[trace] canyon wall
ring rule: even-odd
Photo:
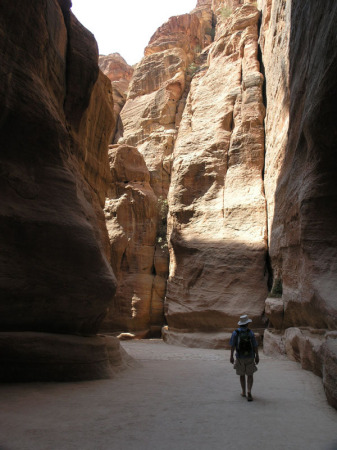
[[[150,185],[150,175],[142,156],[135,147],[124,145],[114,145],[109,149],[111,171],[113,180],[108,191],[105,208],[106,222],[110,238],[112,258],[112,266],[118,281],[118,286],[113,306],[103,324],[101,330],[108,332],[128,331],[129,334],[121,336],[144,337],[160,337],[163,320],[163,303],[168,267],[167,252],[158,245],[156,246],[158,206],[158,200]]]
[[[168,327],[164,338],[170,342],[186,341],[185,332],[204,333],[209,340],[209,333],[224,333],[224,341],[229,339],[227,333],[236,327],[238,317],[248,310],[256,328],[263,328],[263,314],[267,288],[266,254],[267,250],[266,211],[262,174],[264,162],[264,130],[263,123],[265,112],[262,96],[263,78],[258,60],[258,22],[260,14],[255,6],[246,4],[238,8],[226,19],[219,14],[214,44],[210,47],[206,69],[194,75],[183,114],[173,155],[173,163],[169,196],[169,216],[170,270],[166,299],[166,315]]]
[[[114,140],[116,133],[120,134],[119,130],[122,126],[120,118],[120,113],[125,104],[128,92],[129,86],[134,70],[131,66],[129,66],[119,53],[114,53],[106,56],[101,54],[99,57],[99,66],[102,72],[110,79],[111,83],[114,108],[114,126],[112,136],[112,141]]]
[[[189,14],[172,18],[156,31],[145,51],[145,57],[135,69],[126,103],[121,112],[122,133],[116,137],[113,152],[135,153],[137,148],[149,173],[141,182],[147,193],[140,201],[145,204],[148,193],[168,202],[168,245],[170,260],[165,300],[165,317],[168,325],[163,328],[163,337],[167,342],[193,346],[219,347],[228,346],[229,331],[235,327],[239,314],[248,313],[253,319],[254,329],[263,335],[266,353],[284,353],[322,377],[329,401],[336,406],[336,387],[337,359],[335,348],[337,313],[335,293],[336,287],[337,229],[335,172],[336,58],[334,26],[337,6],[328,0],[316,10],[314,1],[307,2],[279,0],[240,1],[236,0],[199,0],[196,9]],[[125,281],[131,272],[141,274],[141,263],[131,269],[121,260],[139,260],[133,236],[138,236],[136,224],[127,232],[129,220],[118,218],[119,205],[111,210],[116,231],[109,234],[114,254],[119,254],[120,266],[115,269]],[[117,302],[129,318],[144,317],[137,282],[121,288]],[[133,202],[132,206],[124,204],[124,213],[154,237],[150,214]],[[134,189],[129,184],[141,180],[117,179],[113,176],[111,204],[121,205]],[[145,267],[148,276],[152,256],[157,248],[155,243]],[[118,232],[124,242],[130,238],[128,245],[118,243]],[[124,319],[124,331],[128,331],[131,322]],[[117,187],[122,181],[129,192]]]
[[[0,5],[1,100],[0,125],[0,228],[1,238],[0,319],[1,379],[82,379],[112,376],[113,367],[121,367],[126,361],[115,338],[96,335],[98,330],[126,337],[159,336],[162,325],[166,342],[201,347],[228,347],[229,332],[236,326],[238,316],[246,312],[252,317],[254,330],[263,337],[266,354],[284,353],[321,377],[330,403],[336,406],[337,244],[336,133],[337,61],[335,41],[336,3],[328,0],[318,7],[313,0],[304,3],[295,0],[202,0],[191,13],[172,17],[154,33],[139,64],[133,70],[117,53],[99,59],[108,79],[99,71],[97,47],[93,37],[70,12],[70,0],[38,0],[34,7],[5,0]]]
[[[316,17],[310,1],[304,10],[295,2],[279,2],[273,1],[270,21],[264,33],[266,45],[272,46],[277,58],[273,58],[263,51],[266,64],[268,114],[267,119],[268,140],[266,151],[266,193],[269,209],[269,234],[271,262],[275,276],[282,284],[284,311],[282,326],[312,326],[316,328],[337,329],[337,305],[334,292],[337,287],[336,258],[337,237],[335,228],[337,217],[335,211],[337,190],[333,175],[336,166],[335,151],[336,131],[332,125],[335,115],[334,95],[336,91],[335,74],[336,53],[333,42],[334,31],[332,26],[337,9],[329,2],[320,7],[321,19]],[[277,103],[282,104],[282,108],[275,108]],[[276,32],[277,39],[270,38]]]
[[[23,1],[13,2],[5,0],[0,4],[0,34],[1,74],[0,101],[2,106],[0,114],[0,193],[0,233],[1,237],[0,272],[0,313],[1,380],[89,379],[112,376],[112,364],[120,365],[122,361],[119,345],[114,339],[95,336],[116,292],[116,281],[110,265],[110,248],[103,211],[106,191],[111,179],[107,149],[113,127],[113,107],[110,82],[99,70],[97,45],[92,35],[76,19],[70,11],[71,1],[40,0],[28,5]]]
[[[127,338],[126,330],[132,337],[159,336],[164,320],[164,302],[169,259],[166,238],[167,193],[169,189],[173,150],[193,71],[204,47],[211,41],[212,25],[212,13],[209,6],[202,6],[195,9],[192,13],[173,17],[155,32],[145,50],[145,56],[135,68],[129,87],[129,91],[126,102],[120,114],[120,126],[115,137],[115,145],[110,148],[112,178],[105,209],[112,253],[113,265],[118,281],[118,287],[114,303],[102,327],[103,331],[119,334]]]
[[[318,16],[315,2],[307,2],[304,9],[298,0],[292,2],[267,0],[260,2],[263,13],[261,36],[261,47],[267,83],[266,88],[267,113],[266,120],[266,143],[265,188],[268,207],[269,253],[274,282],[270,297],[266,301],[266,312],[269,319],[269,329],[265,332],[264,347],[266,354],[286,354],[289,358],[301,363],[303,368],[309,370],[322,377],[328,401],[337,408],[337,351],[336,347],[337,303],[335,293],[337,279],[336,268],[337,248],[336,225],[337,190],[334,175],[336,168],[336,133],[337,55],[334,42],[337,6],[329,1],[321,5]]]
[[[335,43],[335,26],[337,18],[337,5],[332,0],[319,5],[312,1],[306,2],[305,7],[298,1],[266,0],[261,3],[263,14],[261,45],[267,83],[266,88],[267,113],[266,122],[266,144],[265,189],[268,207],[269,251],[274,281],[274,295],[266,300],[266,311],[270,321],[270,328],[265,334],[265,348],[268,353],[281,352],[302,363],[303,368],[309,369],[322,376],[328,399],[333,405],[337,407],[337,391],[336,382],[337,368],[336,338],[337,318],[337,302],[335,293],[337,286],[337,216],[336,212],[337,196],[335,173],[337,167],[336,144],[337,53]]]

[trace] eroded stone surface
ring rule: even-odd
[[[268,205],[271,262],[275,276],[283,280],[284,328],[292,326],[308,326],[320,328],[335,329],[337,324],[337,305],[335,296],[337,277],[335,270],[337,241],[335,230],[337,221],[336,211],[337,193],[334,175],[336,169],[335,148],[336,129],[333,124],[337,116],[334,98],[337,91],[335,72],[337,57],[336,49],[332,42],[334,31],[333,23],[337,16],[337,7],[330,2],[325,3],[321,10],[322,20],[318,22],[310,12],[314,7],[313,2],[309,2],[305,11],[298,5],[280,0],[266,3],[267,14],[264,25],[263,44],[267,81],[267,100],[268,110],[266,126],[266,193]],[[281,115],[273,112],[276,104],[283,104]],[[309,40],[315,35],[314,45]],[[311,64],[307,64],[310,55]]]
[[[336,369],[337,331],[330,332],[323,329],[303,328],[290,327],[283,331],[272,329],[264,330],[263,350],[266,355],[279,358],[285,355],[291,360],[300,363],[303,369],[311,371],[320,377],[323,377],[323,383],[329,403],[336,408],[337,404]]]
[[[120,337],[159,335],[164,321],[163,308],[168,270],[168,254],[166,240],[167,193],[169,188],[173,149],[182,112],[186,99],[193,64],[204,46],[211,41],[212,13],[209,5],[199,7],[190,14],[172,17],[154,34],[145,50],[145,56],[136,68],[131,81],[127,101],[121,112],[121,126],[115,139],[117,147],[111,149],[111,154],[117,155],[112,166],[112,182],[106,205],[106,211],[113,258],[117,256],[113,266],[119,280],[116,302],[104,324],[104,329],[113,332],[120,332]],[[133,178],[124,174],[123,163],[128,169],[133,156],[148,178]]]
[[[133,364],[132,358],[126,354],[125,350],[121,347],[118,338],[102,336],[84,337],[61,334],[36,333],[32,332],[0,332],[1,361],[0,376],[0,382],[37,381],[76,381],[111,378],[114,374]]]
[[[149,184],[150,175],[142,156],[135,147],[123,145],[115,145],[109,150],[112,181],[109,189],[105,207],[105,212],[111,247],[112,265],[118,280],[118,286],[114,302],[102,327],[103,331],[116,332],[131,331],[135,337],[145,337],[160,329],[163,322],[163,300],[165,293],[167,270],[167,256],[164,266],[160,265],[160,248],[157,244],[158,214],[158,200]]]
[[[2,246],[0,260],[1,279],[0,284],[1,310],[0,326],[2,331],[38,332],[78,334],[95,334],[114,295],[116,283],[109,261],[109,244],[102,208],[110,172],[108,164],[107,146],[111,135],[112,120],[112,100],[108,93],[109,80],[99,73],[97,62],[97,46],[93,37],[70,12],[70,2],[47,1],[40,0],[34,3],[2,1],[0,7],[0,29],[1,77],[0,96],[1,108],[0,159],[1,180],[0,229]]]
[[[277,308],[272,308],[268,298],[266,306],[266,312],[273,326],[285,331],[287,354],[296,359],[300,358],[302,365],[320,375],[324,372],[324,365],[334,364],[330,351],[323,364],[314,342],[297,329],[305,327],[320,330],[335,330],[337,325],[337,301],[335,296],[337,279],[336,266],[337,245],[336,224],[337,191],[335,182],[336,162],[336,103],[337,85],[336,78],[337,56],[336,47],[333,43],[337,13],[337,4],[328,0],[320,9],[320,20],[315,14],[315,2],[309,1],[304,9],[298,2],[287,2],[283,0],[260,0],[259,5],[262,10],[261,49],[266,78],[266,101],[267,105],[266,126],[266,147],[265,188],[268,211],[269,250],[274,281],[282,282],[282,296]],[[330,386],[329,392],[337,391]]]
[[[244,5],[228,18],[222,33],[216,40],[209,50],[208,68],[194,76],[175,147],[169,198],[169,224],[170,270],[166,300],[166,313],[169,329],[197,331],[219,331],[227,328],[232,329],[236,327],[238,317],[248,309],[256,327],[263,327],[262,318],[267,290],[265,263],[267,245],[265,200],[263,192],[264,137],[263,122],[265,112],[262,97],[263,77],[259,70],[257,47],[259,13],[254,6]]]
[[[114,53],[106,56],[101,54],[99,57],[99,66],[102,71],[111,81],[112,92],[114,104],[114,115],[115,127],[114,125],[112,140],[114,139],[116,132],[118,136],[122,132],[119,117],[121,111],[126,101],[129,86],[134,70],[131,66],[129,66],[119,53]]]
[[[123,127],[123,135],[118,137],[118,142],[136,146],[144,158],[151,175],[151,185],[156,195],[166,197],[169,187],[171,163],[171,156],[177,132],[176,128],[177,112],[186,87],[188,71],[195,58],[205,45],[205,30],[212,30],[212,14],[210,9],[206,13],[196,13],[173,17],[156,31],[145,50],[145,56],[136,68],[130,86],[130,90],[126,104],[121,113],[121,119]]]
[[[266,355],[274,357],[279,358],[286,355],[285,345],[284,342],[283,333],[282,333],[270,328],[264,331],[263,346],[263,351]]]
[[[329,403],[337,409],[337,385],[336,381],[337,377],[337,339],[329,339],[326,343],[323,348],[324,367],[323,376],[323,383],[326,395]]]

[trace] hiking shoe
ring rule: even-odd
[[[247,397],[248,402],[249,401],[253,401],[253,398],[250,392],[249,394],[248,392]]]

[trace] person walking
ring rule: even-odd
[[[253,373],[257,371],[257,367],[256,366],[259,362],[258,345],[256,341],[254,333],[248,328],[248,324],[253,321],[246,315],[241,315],[238,323],[239,327],[232,334],[230,341],[231,350],[230,361],[234,365],[234,369],[236,369],[236,374],[240,376],[240,382],[242,390],[241,396],[246,398],[246,375],[247,377],[247,400],[252,402],[253,398],[251,393],[253,384]],[[236,359],[234,363],[234,351],[236,351]]]

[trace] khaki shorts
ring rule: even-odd
[[[254,358],[244,358],[240,359],[236,359],[234,365],[234,369],[236,369],[236,374],[240,376],[247,375],[253,375],[253,373],[257,371],[257,368],[254,361]]]

